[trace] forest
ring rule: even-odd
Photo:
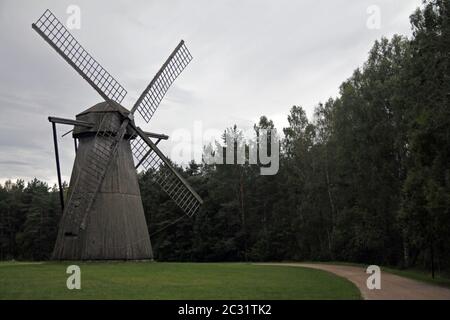
[[[390,39],[382,38],[374,43],[365,63],[341,84],[339,96],[316,106],[313,119],[308,119],[302,106],[294,105],[287,116],[289,125],[280,132],[280,164],[278,175],[262,176],[258,165],[218,165],[192,162],[187,168],[178,168],[205,201],[202,209],[192,218],[186,217],[152,180],[156,172],[139,173],[143,202],[156,261],[342,261],[425,269],[450,274],[450,0],[433,0],[427,2],[410,16],[412,37],[396,35]],[[47,260],[51,255],[61,214],[57,186],[51,187],[45,182],[35,179],[26,183],[21,180],[0,184],[0,259]],[[256,135],[261,129],[274,128],[273,122],[264,115],[254,127]],[[242,132],[234,125],[223,133],[239,138]],[[226,148],[235,148],[236,144],[226,146],[224,140],[217,143]]]

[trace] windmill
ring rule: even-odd
[[[127,92],[78,42],[65,27],[50,11],[46,10],[42,16],[32,25],[33,29],[106,100],[76,115],[76,120],[48,117],[52,124],[61,204],[63,208],[63,213],[52,258],[56,260],[152,259],[153,255],[138,183],[137,169],[153,170],[154,180],[187,215],[191,216],[198,211],[202,203],[202,199],[172,165],[156,145],[161,141],[169,138],[165,135],[145,132],[134,123],[134,115],[137,111],[148,124],[170,86],[193,58],[182,40],[159,70],[130,110],[120,105]],[[55,124],[73,125],[72,135],[75,142],[76,156],[71,176],[66,206],[63,197]]]

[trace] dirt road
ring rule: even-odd
[[[450,289],[402,277],[386,272],[381,269],[381,290],[368,290],[366,283],[367,279],[370,275],[366,273],[365,269],[360,267],[340,265],[297,263],[275,263],[271,265],[297,266],[318,269],[330,272],[347,279],[355,284],[361,292],[363,298],[369,300],[450,300]]]

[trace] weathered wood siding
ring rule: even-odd
[[[87,229],[82,231],[75,237],[66,235],[62,232],[64,224],[71,223],[69,217],[63,216],[61,222],[60,229],[54,251],[53,258],[59,260],[103,260],[107,259],[120,260],[152,259],[152,250],[135,168],[129,141],[123,140],[120,144],[117,155],[106,176],[88,217]],[[94,137],[91,135],[80,137],[78,152],[75,161],[71,178],[71,183],[75,180],[81,168],[87,166],[87,154],[93,149]]]

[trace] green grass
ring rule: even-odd
[[[241,263],[168,263],[122,262],[87,263],[73,262],[75,263],[0,263],[0,299],[360,299],[360,292],[351,282],[323,271],[297,267],[250,265]],[[78,264],[81,268],[81,290],[68,290],[66,286],[67,275],[65,270],[69,264]]]
[[[380,267],[382,271],[384,271],[411,279],[429,283],[441,286],[450,288],[450,278],[439,275],[435,275],[434,280],[431,275],[431,272],[427,272],[422,270],[412,269],[399,269],[384,267]]]

